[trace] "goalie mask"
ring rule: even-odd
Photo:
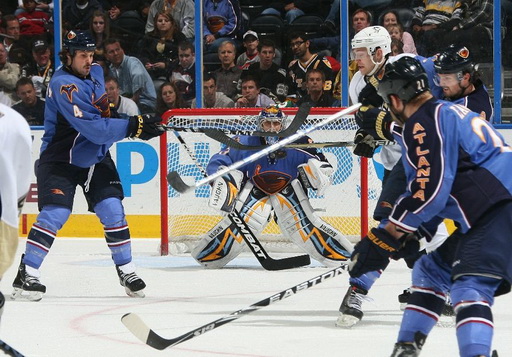
[[[266,132],[274,133],[278,134],[284,130],[289,126],[289,121],[286,115],[276,106],[269,106],[261,111],[259,115],[259,126],[261,131]],[[279,140],[279,136],[278,135],[274,136],[264,136],[265,140],[268,145],[271,145],[275,143]]]

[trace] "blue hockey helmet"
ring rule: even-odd
[[[82,31],[74,31],[70,30],[67,34],[64,39],[63,43],[63,47],[68,49],[72,56],[76,50],[94,51],[96,48],[96,44],[94,40],[90,34],[86,32]]]
[[[264,122],[275,122],[281,124],[280,128],[275,132],[277,133],[285,129],[289,126],[289,122],[286,114],[282,112],[282,110],[276,105],[271,105],[261,110],[259,117],[259,123],[261,131],[274,131],[266,129],[262,126]]]
[[[402,101],[407,102],[422,93],[429,90],[429,86],[428,77],[420,62],[416,59],[408,56],[404,56],[393,62],[386,65],[385,68],[384,73],[379,80],[378,92],[385,102],[389,104],[389,95],[397,95]]]

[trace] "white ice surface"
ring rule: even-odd
[[[133,252],[138,274],[147,282],[146,299],[128,298],[121,287],[104,241],[96,239],[58,239],[41,269],[42,281],[48,288],[41,302],[7,301],[0,327],[0,338],[30,357],[133,356],[206,356],[274,357],[389,356],[397,335],[401,318],[397,296],[409,284],[410,272],[403,262],[393,262],[373,288],[370,295],[373,300],[364,302],[365,316],[361,322],[350,330],[334,327],[339,305],[348,285],[348,275],[344,274],[269,306],[247,315],[205,334],[163,351],[157,351],[138,341],[119,320],[127,312],[135,312],[158,333],[167,338],[178,336],[311,278],[329,270],[315,264],[311,267],[272,272],[263,270],[248,252],[222,270],[206,270],[198,266],[190,256],[158,256],[158,240],[134,240]],[[494,345],[500,357],[512,356],[512,313],[510,309],[512,298],[511,294],[498,298],[494,308],[495,332]],[[454,324],[451,318],[444,317],[428,338],[421,356],[458,356]],[[10,295],[12,283],[25,241],[21,239],[16,261],[3,278],[0,287],[5,296]]]

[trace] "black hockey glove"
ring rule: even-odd
[[[385,269],[389,263],[391,255],[398,251],[400,245],[400,241],[391,236],[384,228],[372,228],[368,235],[355,245],[349,264],[349,273],[351,277],[358,277],[368,272]]]
[[[388,140],[393,141],[393,137],[389,130],[390,124],[392,120],[391,114],[387,111],[380,108],[372,108],[364,106],[357,111],[355,116],[356,122],[359,126],[359,127],[365,131],[370,135],[377,140]]]
[[[367,133],[363,129],[359,129],[356,133],[354,140],[355,145],[353,151],[355,155],[363,157],[372,158],[377,145],[373,137]]]
[[[132,138],[138,138],[142,140],[148,140],[161,135],[165,132],[165,130],[161,123],[161,118],[146,114],[144,115],[130,116],[129,121],[127,137]]]
[[[373,107],[380,107],[383,103],[383,99],[379,95],[376,90],[375,86],[370,83],[367,83],[367,84],[361,91],[358,96],[358,102],[362,104],[362,106]]]

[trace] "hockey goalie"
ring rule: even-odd
[[[257,238],[270,220],[275,219],[283,235],[292,241],[314,259],[327,266],[336,266],[349,259],[352,251],[352,244],[333,227],[321,219],[312,207],[307,194],[308,188],[314,189],[320,197],[329,185],[333,169],[322,153],[313,148],[283,148],[253,162],[248,163],[239,170],[234,170],[218,178],[213,182],[209,205],[225,214],[235,211],[247,224]],[[203,266],[209,268],[221,268],[234,258],[243,250],[245,243],[239,229],[227,216],[207,233],[192,251],[193,257]],[[289,119],[276,105],[261,110],[258,118],[261,131],[275,133],[275,136],[240,136],[235,138],[242,144],[252,146],[271,145],[279,140],[279,133],[288,127]],[[251,155],[255,151],[227,148],[211,157],[206,170],[209,175]],[[304,136],[298,143],[312,142],[310,138]]]

